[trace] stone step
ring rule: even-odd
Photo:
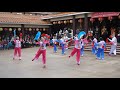
[[[87,51],[91,51],[91,47],[85,47],[85,49],[83,50]],[[107,51],[106,49],[105,53],[109,53],[110,49],[111,48],[107,48]],[[120,47],[118,50],[118,47],[116,53],[119,54],[120,54]],[[75,46],[70,46],[69,49],[73,49],[74,47]]]

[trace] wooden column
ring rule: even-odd
[[[84,15],[85,19],[84,17],[84,30],[87,34],[88,30],[88,14],[86,12]]]
[[[21,28],[23,36],[24,38],[24,24],[21,24]]]
[[[76,33],[76,24],[75,19],[75,15],[73,15],[73,37]]]

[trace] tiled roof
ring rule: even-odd
[[[40,16],[24,15],[23,14],[19,15],[10,13],[0,13],[0,23],[5,23],[18,24],[34,24],[43,25],[52,24],[49,22],[43,21]]]
[[[92,13],[90,12],[63,12],[56,14],[52,14],[44,16],[42,16],[42,19],[48,19],[61,17],[74,15],[87,13]]]
[[[42,18],[49,18],[61,16],[70,14],[74,14],[76,12],[61,12],[57,14],[49,14],[51,15],[42,16]]]

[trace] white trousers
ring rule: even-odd
[[[115,53],[113,54],[116,55],[116,48],[117,46],[116,45],[112,45],[110,51],[110,53],[109,54]]]

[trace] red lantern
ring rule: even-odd
[[[59,22],[58,20],[58,24],[61,24],[60,20]]]
[[[90,21],[93,22],[95,20],[92,18],[90,18]]]
[[[4,30],[8,30],[8,28],[4,28]]]
[[[82,23],[84,21],[81,19],[79,19],[79,22]]]
[[[109,15],[108,20],[112,20],[113,18],[114,17],[110,16]]]
[[[101,17],[99,17],[98,20],[101,21],[104,19]]]
[[[20,33],[20,38],[22,38],[22,33]]]

